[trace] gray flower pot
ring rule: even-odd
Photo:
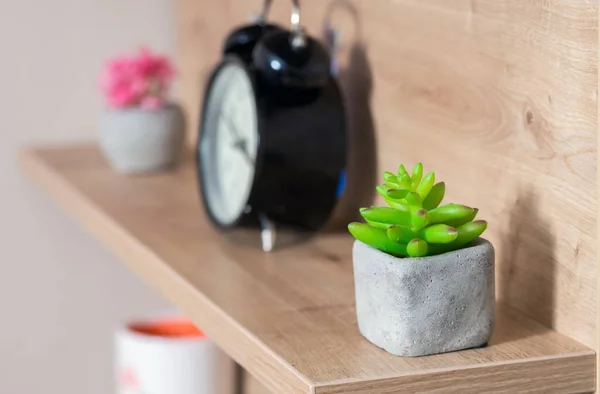
[[[168,169],[176,163],[183,147],[185,127],[183,114],[179,106],[171,103],[157,110],[147,110],[136,108],[109,110],[103,114],[100,123],[100,133],[99,140],[101,148],[112,168],[119,173],[128,174],[136,174],[160,171]]]
[[[374,344],[395,355],[402,356],[421,356],[483,346],[489,341],[493,329],[495,296],[494,249],[490,242],[480,238],[471,247],[435,256],[419,258],[397,258],[379,251],[359,241],[355,241],[353,251],[355,290],[358,327],[363,336]]]

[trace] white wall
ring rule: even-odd
[[[121,320],[134,315],[141,315],[165,308],[166,304],[125,269],[123,265],[59,210],[55,204],[35,187],[23,179],[15,165],[15,154],[19,147],[32,143],[95,139],[97,119],[102,107],[102,100],[96,89],[98,72],[106,58],[120,52],[136,50],[140,43],[171,54],[173,45],[173,14],[171,0],[0,0],[0,251],[0,394],[109,394],[114,392],[112,382],[112,328]]]

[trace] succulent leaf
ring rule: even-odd
[[[470,214],[461,218],[449,220],[445,221],[444,223],[450,226],[454,227],[458,227],[466,223],[470,222],[474,220],[478,212],[478,208],[473,208],[473,212]]]
[[[391,189],[390,188],[384,185],[380,185],[376,187],[376,191],[381,195],[386,203],[391,207],[400,210],[405,211],[409,211],[409,206],[404,202],[400,200],[395,200],[387,195],[387,191]],[[394,190],[398,190],[400,189],[396,189]]]
[[[394,199],[404,199],[409,192],[409,190],[403,189],[387,189],[386,194],[387,197]]]
[[[368,220],[365,219],[368,224],[373,227],[377,229],[380,229],[386,231],[390,225],[391,224],[381,223],[377,222]]]
[[[429,243],[440,244],[447,244],[456,240],[458,236],[458,233],[456,228],[449,226],[445,224],[434,224],[427,227],[422,231],[423,239]]]
[[[414,238],[418,237],[418,233],[414,232],[410,228],[398,225],[395,225],[388,227],[387,232],[388,237],[395,242],[405,244],[409,242]]]
[[[410,205],[403,200],[395,200],[388,197],[384,199],[389,206],[390,207],[401,211],[410,212]]]
[[[376,185],[376,190],[378,194],[382,196],[383,198],[387,198],[387,192],[388,188],[386,186],[382,185],[378,185],[377,187]]]
[[[415,188],[418,186],[422,178],[423,174],[423,166],[421,162],[419,162],[412,168],[411,183],[412,187]]]
[[[398,183],[402,189],[412,190],[411,181],[411,179],[409,175],[404,173],[403,174],[399,174],[397,178],[398,179]]]
[[[366,244],[383,252],[397,256],[407,256],[406,246],[395,242],[388,238],[386,232],[383,230],[374,228],[366,224],[354,222],[349,224],[348,228],[351,234],[358,240]]]
[[[411,218],[411,229],[416,232],[419,231],[430,223],[429,215],[428,214],[426,210],[422,209],[417,209],[412,213]]]
[[[447,223],[448,221],[460,219],[472,214],[474,210],[473,208],[464,205],[456,204],[445,204],[447,205],[440,206],[429,211],[430,223]]]
[[[458,237],[454,242],[454,246],[463,246],[473,241],[481,235],[487,228],[487,222],[484,220],[480,220],[471,222],[462,225],[457,228],[458,233]]]
[[[415,238],[409,242],[406,248],[407,254],[411,257],[422,257],[428,255],[428,246],[427,242],[419,238]]]
[[[398,184],[398,180],[397,176],[390,172],[387,172],[387,171],[383,173],[383,178],[386,183],[389,183]]]
[[[431,255],[443,253],[459,249],[467,245],[479,237],[487,228],[487,222],[483,220],[477,220],[479,221],[470,222],[462,225],[457,228],[458,236],[453,242],[447,244],[437,245],[431,245],[429,253]]]
[[[422,208],[422,205],[420,197],[416,192],[409,192],[405,197],[405,201],[410,205],[414,207]]]
[[[427,196],[423,201],[423,208],[429,210],[433,209],[439,206],[445,194],[445,182],[439,182],[434,185]]]
[[[394,225],[399,225],[408,226],[411,222],[411,215],[409,211],[402,211],[397,209],[385,207],[370,207],[372,208],[362,209],[361,214],[365,220],[380,223]]]
[[[424,200],[427,196],[431,190],[435,182],[435,173],[431,172],[426,175],[425,175],[416,188],[416,192],[420,195],[422,201],[423,200]]]
[[[404,175],[410,176],[407,171],[404,165],[402,164],[400,164],[397,172],[399,178],[401,175],[402,174],[406,174]]]

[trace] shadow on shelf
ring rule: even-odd
[[[521,190],[511,211],[508,226],[500,245],[502,261],[497,262],[497,268],[499,275],[497,282],[498,289],[497,293],[498,299],[531,317],[540,324],[539,329],[532,330],[531,335],[552,329],[554,324],[555,295],[554,290],[556,278],[557,261],[555,255],[556,239],[552,232],[551,226],[539,210],[538,197],[533,189],[527,188]],[[518,330],[519,337],[511,337],[511,331],[508,327],[506,332],[502,332],[500,340],[506,342],[523,339],[524,331]]]

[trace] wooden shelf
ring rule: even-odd
[[[266,255],[252,246],[237,245],[214,232],[206,221],[199,202],[192,164],[188,160],[174,172],[153,176],[125,177],[114,174],[94,145],[23,150],[20,160],[25,172],[122,259],[137,274],[187,314],[225,351],[274,393],[377,393],[438,391],[467,393],[494,392],[590,392],[595,390],[595,352],[569,338],[548,329],[505,306],[498,306],[498,320],[493,339],[487,348],[418,358],[403,358],[390,355],[367,342],[358,332],[355,320],[350,236],[326,235]]]

